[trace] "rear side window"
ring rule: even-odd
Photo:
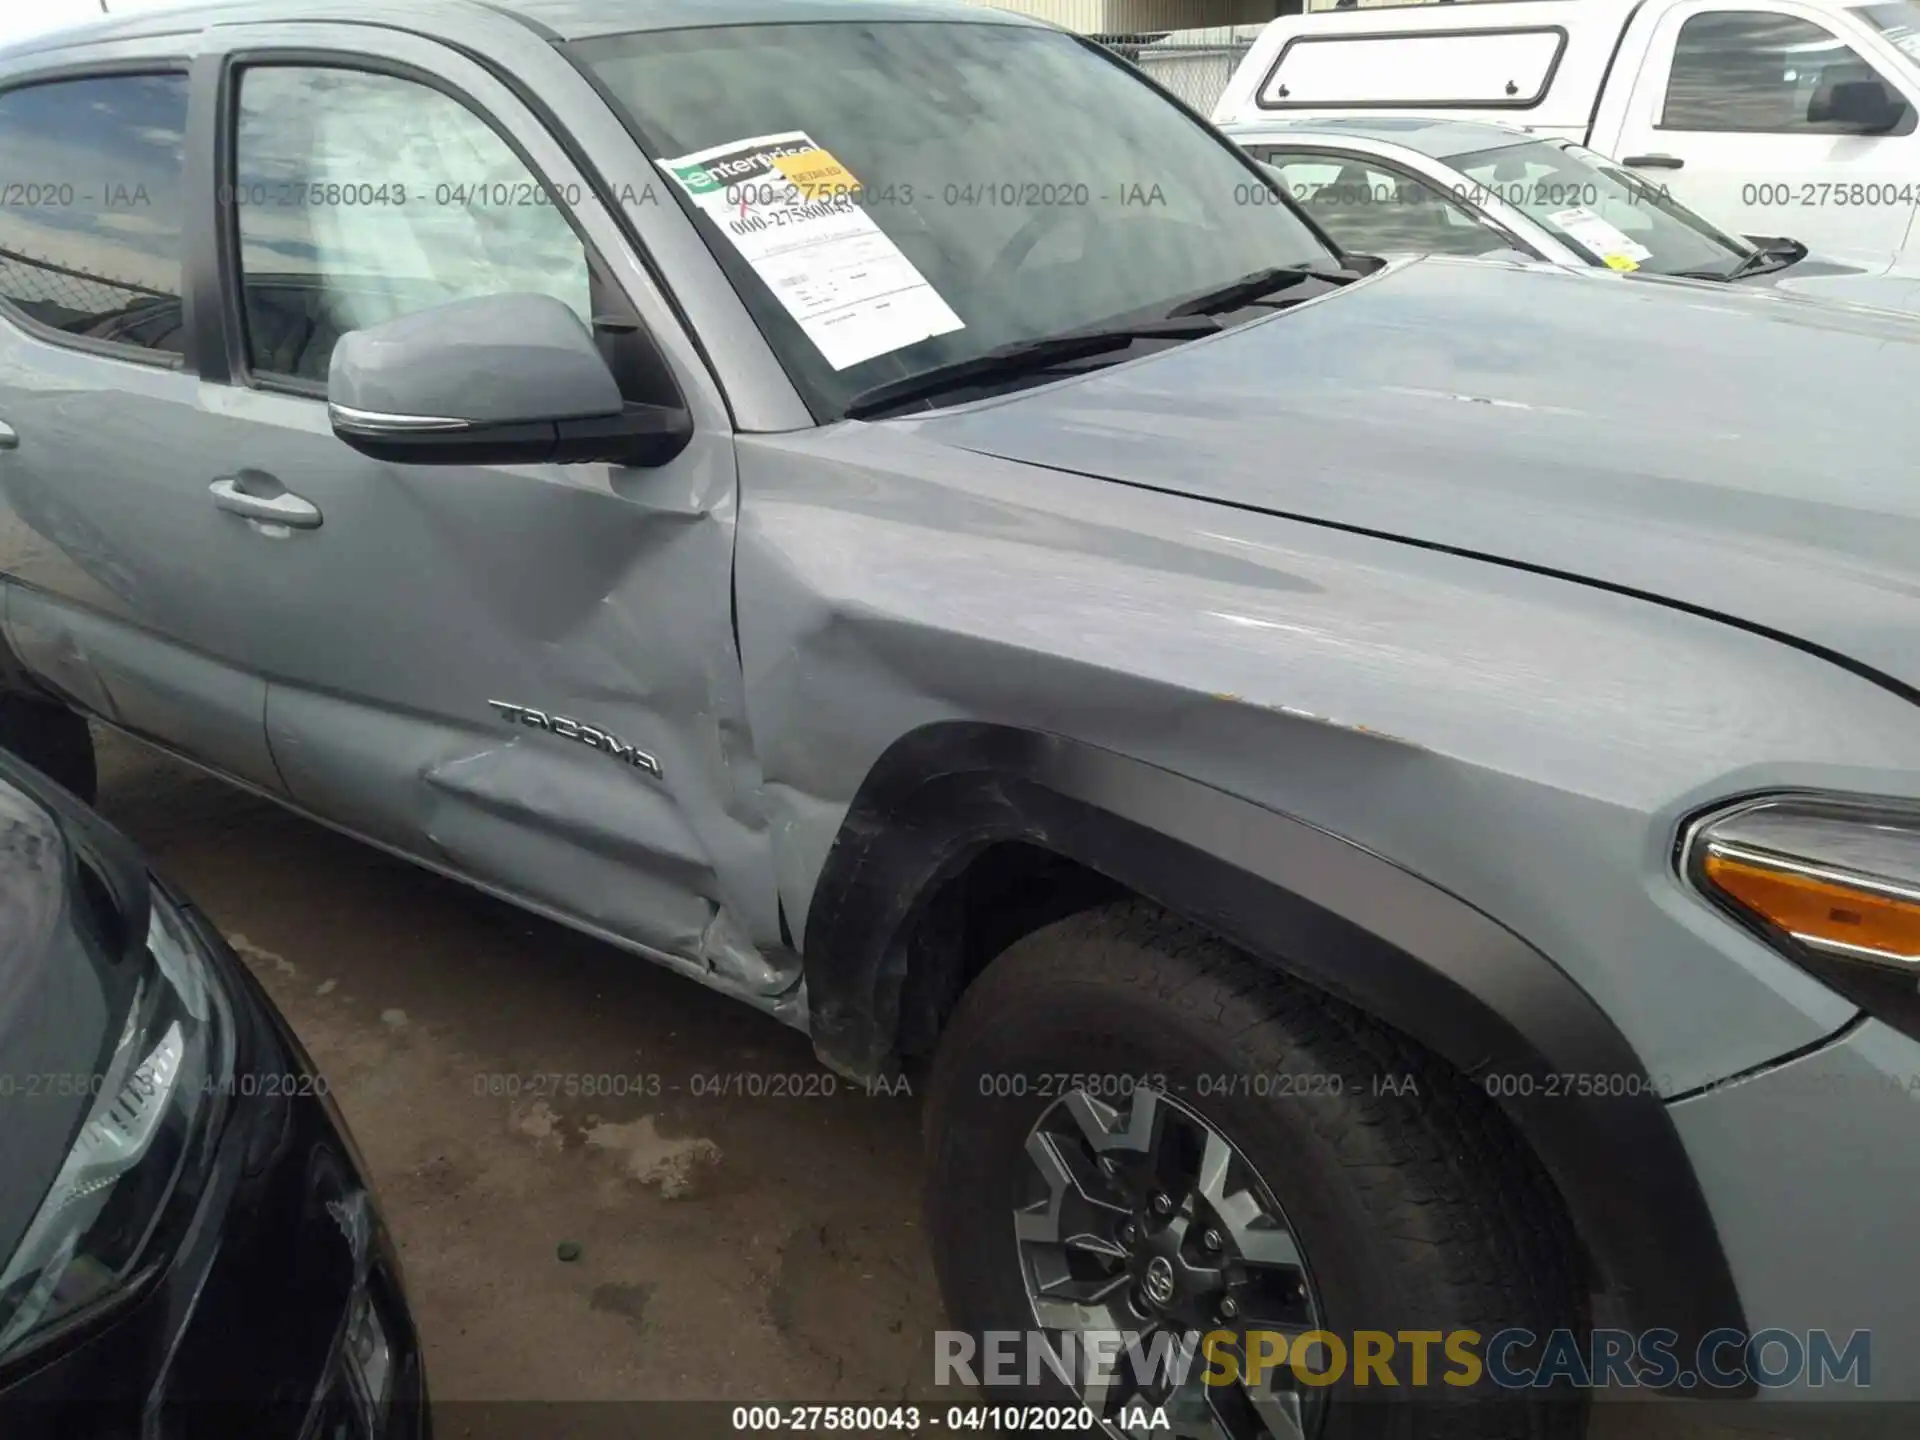
[[[1659,128],[1678,131],[1771,133],[1849,133],[1849,126],[1824,118],[1836,85],[1865,82],[1885,83],[1876,68],[1830,31],[1810,21],[1778,13],[1721,11],[1698,14],[1684,21],[1678,37]],[[1894,133],[1908,133],[1915,127],[1911,107]]]
[[[181,188],[188,85],[184,74],[98,76],[29,85],[0,94],[0,299],[13,314],[69,335],[148,354],[179,355],[181,347]]]

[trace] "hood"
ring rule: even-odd
[[[923,436],[967,450],[1482,556],[1644,594],[1787,636],[1906,686],[1920,685],[1920,320],[1716,284],[1435,258],[1394,267],[1303,306],[1089,376],[912,421]]]

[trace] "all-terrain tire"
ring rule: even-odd
[[[1483,1339],[1512,1326],[1543,1336],[1562,1326],[1584,1340],[1587,1306],[1574,1243],[1552,1184],[1485,1096],[1430,1054],[1361,1013],[1256,961],[1204,930],[1140,902],[1088,911],[1029,935],[993,961],[967,991],[942,1038],[931,1076],[926,1116],[928,1233],[949,1318],[963,1332],[1030,1330],[1035,1324],[1019,1265],[1012,1215],[1022,1190],[1027,1135],[1070,1077],[1162,1077],[1168,1093],[1223,1135],[1263,1176],[1301,1245],[1327,1330],[1350,1338],[1355,1330],[1475,1332]],[[1585,1405],[1566,1391],[1500,1393],[1489,1383],[1383,1391],[1339,1382],[1325,1391],[1322,1437],[1415,1437],[1420,1440],[1568,1440],[1584,1433]],[[1391,1367],[1411,1386],[1405,1351]],[[1431,1377],[1450,1368],[1433,1346]]]
[[[0,748],[27,762],[90,805],[96,799],[97,779],[95,756],[90,732],[84,718],[60,705],[20,694],[0,694]]]

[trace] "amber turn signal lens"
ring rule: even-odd
[[[1727,897],[1807,944],[1868,959],[1920,968],[1920,896],[1907,896],[1874,879],[1709,843],[1703,866],[1706,879]]]
[[[1741,918],[1788,959],[1878,1021],[1920,1041],[1920,801],[1802,793],[1755,799],[1698,821],[1682,839],[1682,867],[1690,883],[1731,917]]]

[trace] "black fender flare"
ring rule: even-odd
[[[1056,735],[972,722],[936,722],[901,737],[879,758],[860,787],[818,879],[803,935],[810,1022],[815,1047],[833,1067],[861,1076],[892,1069],[909,939],[921,902],[989,845],[1017,840],[1050,850],[1218,932],[1259,958],[1357,1006],[1433,1051],[1471,1079],[1489,1076],[1646,1076],[1645,1066],[1605,1012],[1551,960],[1479,909],[1384,858],[1326,831],[1154,765]],[[1743,1308],[1708,1206],[1666,1104],[1646,1085],[1629,1094],[1584,1095],[1532,1085],[1529,1093],[1492,1095],[1555,1182],[1604,1288],[1624,1313],[1602,1321],[1675,1332],[1682,1357],[1717,1327],[1744,1328]]]

